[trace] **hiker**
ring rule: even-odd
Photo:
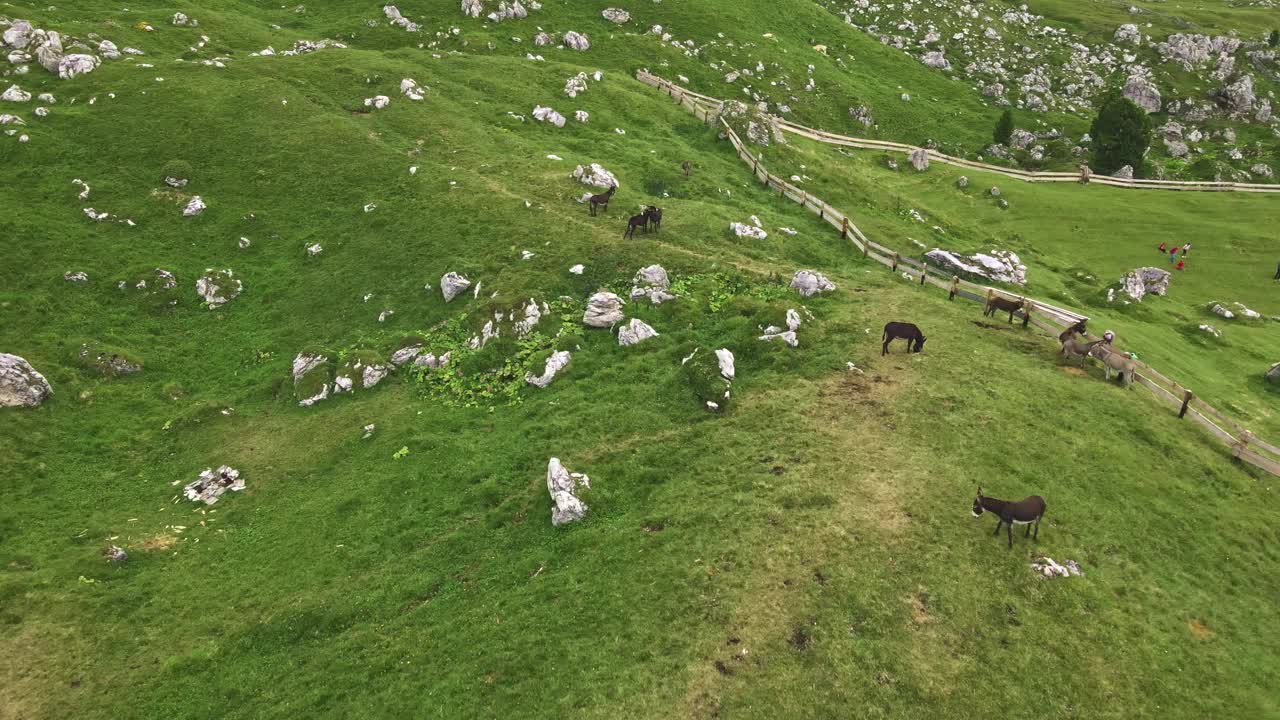
[[[1191,244],[1192,243],[1188,242],[1182,246],[1182,256],[1186,256],[1191,248]]]
[[[1185,260],[1179,259],[1176,265],[1176,270],[1181,271],[1185,268]]]
[[[1170,264],[1174,263],[1177,257],[1178,251],[1178,247],[1175,245],[1169,252],[1169,260]]]
[[[1161,242],[1158,249],[1162,254],[1168,252],[1167,246],[1167,242]]]

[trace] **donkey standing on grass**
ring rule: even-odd
[[[662,210],[655,206],[648,206],[645,211],[645,214],[648,218],[648,225],[653,228],[655,232],[659,232],[662,220]]]
[[[690,176],[691,169],[691,165],[690,161],[686,160],[682,164],[683,173],[686,178]]]
[[[1058,336],[1061,343],[1065,343],[1076,334],[1085,335],[1087,331],[1086,328],[1087,319],[1084,319],[1069,327]]]
[[[588,201],[591,216],[596,216],[598,207],[602,207],[606,212],[610,200],[617,190],[617,185],[611,185],[605,193],[591,195]]]
[[[887,354],[890,342],[896,339],[901,338],[906,340],[910,352],[915,353],[921,352],[926,339],[921,330],[915,324],[898,322],[889,322],[884,328],[883,337],[882,356]]]
[[[1062,354],[1065,359],[1069,360],[1075,357],[1080,357],[1080,367],[1084,366],[1086,358],[1094,352],[1096,348],[1106,341],[1101,340],[1086,342],[1074,336],[1070,336],[1062,341]]]
[[[1012,300],[1000,297],[993,294],[987,298],[984,310],[984,316],[994,316],[997,311],[1006,311],[1010,314],[1008,322],[1012,324],[1013,314],[1020,310],[1024,311],[1023,327],[1026,327],[1029,320],[1029,315],[1025,314],[1026,300]]]
[[[624,234],[624,239],[630,237],[634,237],[635,230],[642,227],[647,233],[647,227],[650,220],[650,216],[647,209],[643,214],[631,216],[628,221],[628,226]]]
[[[1027,525],[1024,537],[1031,536],[1031,523],[1035,525],[1034,539],[1038,540],[1038,526],[1048,507],[1042,497],[1033,495],[1016,502],[1000,500],[983,496],[979,486],[972,508],[973,517],[980,517],[984,511],[997,515],[998,523],[992,535],[997,535],[1002,525],[1007,526],[1008,538],[1008,547],[1012,549],[1012,525]]]

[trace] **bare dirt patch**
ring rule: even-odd
[[[162,551],[171,548],[178,540],[177,536],[167,533],[161,533],[146,539],[134,546],[138,549],[145,551]]]
[[[1205,640],[1212,638],[1214,634],[1202,620],[1194,618],[1188,621],[1188,627],[1192,635],[1198,639]]]
[[[907,601],[911,606],[912,610],[912,622],[917,626],[922,626],[927,624],[933,622],[934,618],[929,612],[928,603],[929,598],[928,593],[921,589],[908,596]]]
[[[1063,372],[1075,376],[1087,376],[1088,374],[1085,370],[1076,366],[1067,365],[1062,367]]]

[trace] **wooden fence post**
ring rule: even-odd
[[[892,271],[896,272],[898,267],[899,259],[899,253],[894,252],[893,257],[893,263],[891,269]]]
[[[1184,418],[1186,413],[1193,398],[1193,392],[1190,390],[1185,390],[1183,402],[1178,417],[1180,419]]]
[[[801,197],[800,204],[803,206],[807,206],[808,199],[807,196],[807,191],[801,190]]]
[[[841,234],[842,238],[847,240],[848,236],[848,218],[844,217],[842,220],[842,225]]]
[[[920,283],[923,287],[926,283],[927,277],[927,267],[922,267],[921,274]]]
[[[863,255],[864,258],[868,257],[869,251],[869,242],[864,240],[862,247]]]
[[[1031,318],[1031,312],[1034,304],[1025,298],[1021,298],[1023,305],[1024,320],[1022,324],[1023,328],[1027,327]]]
[[[953,300],[957,293],[959,288],[960,279],[957,275],[953,275],[953,279],[951,285],[949,293],[949,300]]]

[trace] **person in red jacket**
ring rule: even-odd
[[[1185,260],[1181,259],[1177,262],[1176,269],[1179,271],[1183,270],[1185,266]]]

